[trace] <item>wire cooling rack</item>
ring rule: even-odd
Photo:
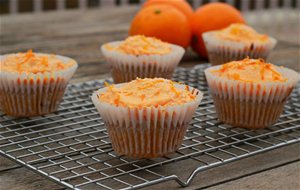
[[[231,127],[218,121],[216,115],[212,100],[207,90],[207,86],[203,71],[208,65],[200,65],[192,69],[178,68],[174,76],[174,80],[184,82],[203,91],[205,95],[203,100],[196,112],[187,132],[182,145],[178,151],[165,157],[154,159],[133,159],[118,155],[113,151],[103,122],[96,111],[90,99],[91,93],[95,90],[103,86],[103,81],[93,81],[69,85],[59,109],[56,113],[38,117],[17,119],[1,114],[0,121],[0,154],[66,187],[74,189],[131,189],[143,187],[174,179],[180,186],[188,186],[198,172],[249,156],[300,141],[300,86],[292,93],[278,122],[271,127],[254,131],[245,129]],[[197,162],[197,167],[192,170],[190,176],[185,176],[186,181],[179,178],[179,173],[172,173],[168,168],[182,160]]]

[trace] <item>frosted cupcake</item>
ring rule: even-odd
[[[147,158],[162,156],[175,151],[180,147],[187,128],[188,124],[192,117],[202,98],[202,94],[199,90],[183,85],[178,84],[166,79],[158,78],[151,79],[147,78],[145,79],[137,79],[130,82],[107,87],[94,92],[92,96],[92,100],[104,121],[112,143],[113,149],[120,154],[132,157]]]
[[[260,58],[267,59],[269,54],[276,44],[277,42],[275,39],[266,35],[257,33],[255,30],[248,26],[243,24],[233,24],[228,27],[224,29],[216,31],[207,32],[203,34],[203,38],[208,54],[209,60],[212,65],[217,65],[229,62],[230,61],[239,60],[243,59],[248,56],[255,59]]]
[[[299,73],[296,72],[287,68],[279,67],[266,62],[261,59],[251,59],[247,58],[240,61],[235,61],[227,63],[221,66],[216,66],[206,69],[205,73],[209,88],[213,98],[218,118],[223,122],[233,126],[254,129],[267,127],[275,123],[280,116],[287,99],[293,89],[296,85],[299,79]]]
[[[185,51],[182,47],[175,45],[163,42],[160,40],[155,38],[147,37],[140,35],[130,36],[126,40],[122,41],[118,41],[112,42],[102,45],[101,50],[107,62],[111,64],[112,68],[112,76],[115,83],[128,82],[132,80],[136,79],[136,77],[143,78],[155,78],[153,77],[171,78],[174,71],[176,67],[180,61]]]
[[[0,106],[2,111],[7,114],[18,117],[34,116],[46,114],[57,110],[59,104],[62,98],[68,82],[77,68],[77,63],[72,59],[63,56],[35,53],[30,50],[26,53],[9,54],[0,56],[0,65],[1,69],[0,74]]]

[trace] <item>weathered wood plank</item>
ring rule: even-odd
[[[99,50],[100,45],[109,41],[124,39],[127,35],[127,31],[131,20],[138,9],[136,6],[110,9],[108,15],[106,9],[93,10],[89,11],[72,11],[42,14],[38,15],[38,20],[36,15],[22,15],[22,17],[14,16],[4,16],[1,20],[1,24],[2,28],[0,37],[1,41],[1,54],[14,52],[25,51],[31,48],[36,51],[66,55],[75,59],[81,64],[73,79],[77,81],[81,77],[92,79],[90,76],[98,76],[102,79],[102,75],[109,72],[109,67],[101,63],[105,62]],[[270,61],[279,65],[284,65],[299,70],[297,66],[299,62],[299,44],[297,41],[291,42],[289,40],[281,39],[272,55]],[[199,63],[206,62],[197,56],[189,50],[187,54],[180,65],[185,66]],[[257,28],[264,27],[268,32],[268,27],[265,27],[265,19],[258,20],[253,15],[245,14],[249,22],[255,24],[256,21]],[[293,14],[289,14],[291,18],[289,22],[293,22],[294,18]],[[98,65],[95,63],[99,63],[99,70],[92,69]],[[296,28],[290,28],[292,36],[296,33],[292,31]],[[281,35],[281,31],[276,29],[274,32],[278,31],[278,35]],[[264,13],[262,17],[268,17]]]
[[[298,151],[300,150],[300,143],[298,143],[293,145],[274,150],[261,154],[254,156],[235,162],[230,163],[226,165],[207,170],[202,172],[197,175],[190,186],[185,189],[198,189],[210,186],[213,184],[217,184],[224,181],[230,181],[230,180],[241,176],[248,175],[254,172],[264,171],[265,170],[272,167],[295,160],[299,160],[300,157],[299,152],[292,153],[293,150]],[[183,162],[178,166],[173,165],[168,168],[169,172],[176,171],[181,171],[181,177],[185,180],[187,175],[187,171],[194,167],[192,162]],[[172,181],[159,184],[151,187],[152,190],[156,190],[163,189],[167,187],[170,189],[177,189],[178,185]],[[251,190],[252,188],[247,188],[245,185],[245,188],[239,188],[238,183],[236,187],[233,180],[232,184],[231,189],[236,189]],[[253,175],[253,181],[262,182],[259,180],[260,176]],[[297,176],[293,176],[289,179],[292,181],[296,181],[298,180]],[[271,183],[270,185],[260,189],[270,189],[273,187]],[[297,189],[297,185],[295,187],[290,189]],[[281,167],[284,168],[285,166]],[[269,172],[272,173],[272,171]]]
[[[43,177],[36,174],[23,167],[21,168],[5,171],[0,172],[0,190],[25,190],[23,189],[30,190],[44,189],[47,190],[60,190],[64,189],[63,187],[55,183],[48,180]],[[1,159],[1,163],[4,163],[3,159]],[[9,163],[7,160],[4,162]]]
[[[273,150],[268,152],[247,158],[222,166],[205,171],[198,174],[189,187],[181,189],[195,189],[209,186],[225,181],[229,181],[238,177],[251,174],[255,172],[263,171],[269,168],[300,159],[300,142],[292,145]],[[57,189],[61,188],[61,187],[50,181],[24,168],[19,168],[7,171],[0,172],[0,190],[10,189],[17,190],[25,189],[30,190],[35,190],[43,187],[44,190]],[[184,160],[177,162],[165,166],[160,169],[171,174],[180,171],[179,177],[184,180],[198,165],[200,163],[192,160]],[[291,189],[297,189],[299,183],[297,183],[298,179],[298,175],[291,175],[287,176],[278,174],[283,178],[282,183],[278,183],[278,187],[285,184],[287,180],[292,182],[290,184]],[[257,187],[261,186],[261,189],[267,189],[271,187],[265,182],[267,181],[270,183],[271,178],[264,178],[265,180],[261,179],[261,175],[258,174],[250,176],[252,181],[255,181]],[[151,186],[151,189],[176,189],[180,187],[178,184],[173,181],[169,181],[158,185]],[[254,186],[243,186],[243,183],[232,181],[231,183],[231,189],[241,189],[238,187],[243,187],[242,189],[249,190]],[[15,165],[11,161],[3,159],[0,162],[8,165]],[[264,171],[265,175],[275,175],[274,171]],[[281,166],[282,170],[290,170],[284,168],[287,166]],[[150,189],[148,187],[143,189]],[[156,172],[160,172],[155,170],[154,170]],[[239,179],[243,180],[244,178]]]
[[[109,65],[105,63],[104,59],[99,50],[100,44],[110,41],[123,39],[127,36],[127,32],[130,22],[134,15],[139,9],[135,6],[129,6],[120,8],[101,8],[96,10],[82,11],[67,11],[51,13],[37,14],[24,14],[21,16],[2,16],[0,22],[1,26],[0,41],[1,46],[0,54],[24,51],[31,48],[36,51],[59,54],[69,56],[75,59],[79,62],[79,67],[72,81],[77,82],[97,79],[101,79],[109,77]],[[249,13],[245,15],[249,24],[255,27],[261,32],[265,32],[277,38],[279,42],[277,46],[270,56],[270,62],[292,68],[300,72],[300,61],[299,16],[296,11],[287,10],[279,12],[271,11],[266,13],[266,11],[253,14]],[[220,182],[256,172],[291,161],[300,159],[300,144],[299,143],[245,159],[220,167],[205,171],[198,175],[192,185],[185,189],[193,189],[208,186]],[[4,158],[0,158],[0,189],[60,189],[61,187],[46,179],[24,168],[13,169],[16,164]],[[248,186],[244,179],[249,179],[252,183],[255,182],[258,186],[255,187],[267,189],[270,186],[261,179],[261,175],[257,174],[248,178],[244,178],[230,183],[229,189],[250,189],[255,186]],[[197,163],[192,161],[181,161],[163,168],[170,172],[177,170],[181,171],[181,177],[185,177],[195,168]],[[208,61],[198,57],[189,49],[179,66],[189,67]],[[180,187],[175,182],[167,182],[162,184],[151,187],[151,189],[174,188]],[[279,176],[271,170],[262,175],[277,176],[283,178],[282,182],[278,182],[278,187],[282,187],[287,178],[283,175]],[[297,183],[291,183],[296,181],[296,175],[289,176],[291,188],[297,189]],[[295,170],[289,169],[289,167],[284,166],[278,169],[294,174]],[[220,185],[215,188],[225,187]],[[266,178],[267,181],[273,178]]]
[[[300,189],[300,163],[299,161],[294,163],[286,165],[287,166],[277,168],[263,172],[253,176],[250,176],[243,178],[227,183],[212,187],[207,189],[208,190],[218,190],[223,189],[221,190],[243,189],[269,189],[270,187],[270,182],[272,185],[272,189],[275,190],[281,190],[285,189],[289,190]]]

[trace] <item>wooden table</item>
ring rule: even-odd
[[[109,77],[109,66],[105,63],[99,49],[101,43],[122,39],[126,37],[130,21],[139,7],[123,7],[119,8],[100,9],[85,11],[75,11],[34,14],[1,17],[1,32],[0,36],[1,42],[1,54],[24,51],[32,48],[35,51],[65,55],[76,59],[79,63],[79,68],[72,80],[73,83]],[[300,142],[288,146],[244,159],[219,167],[205,171],[199,174],[187,189],[193,189],[204,187],[211,189],[300,189]],[[271,11],[244,13],[248,23],[262,32],[268,33],[278,39],[279,43],[270,57],[270,62],[300,71],[300,62],[299,15],[296,10],[275,10]],[[29,190],[40,189],[64,189],[64,188],[5,158],[0,157],[0,189],[7,189],[18,190],[25,189]],[[200,58],[189,49],[179,66],[188,67],[208,61]],[[159,185],[151,186],[151,189],[174,189],[179,187],[173,180]],[[196,166],[183,163],[180,167],[171,169],[180,170],[184,177],[190,169]]]

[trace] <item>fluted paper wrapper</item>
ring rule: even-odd
[[[70,79],[74,73],[77,67],[77,63],[72,59],[67,57],[55,55],[59,59],[64,63],[68,63],[70,61],[74,61],[76,64],[69,68],[65,70],[60,71],[56,71],[52,73],[38,73],[34,74],[32,73],[28,74],[24,73],[10,72],[0,71],[0,106],[2,111],[7,114],[12,116],[19,117],[25,117],[41,115],[49,113],[56,111],[63,96],[66,87]],[[9,55],[0,56],[0,60],[2,60]]]
[[[280,116],[287,99],[293,89],[299,80],[299,73],[289,69],[276,67],[277,69],[284,77],[288,78],[288,82],[274,82],[254,83],[244,82],[236,80],[232,80],[216,76],[211,73],[212,70],[218,70],[222,66],[214,66],[205,70],[206,77],[212,97],[213,97],[216,110],[219,119],[223,122],[233,126],[254,129],[267,127],[275,123]]]
[[[198,90],[190,87],[189,90],[197,97],[194,101],[177,106],[134,108],[124,107],[120,107],[103,102],[100,101],[98,97],[102,92],[106,91],[106,88],[101,89],[93,93],[92,100],[105,123],[114,150],[121,155],[125,155],[130,157],[145,158],[152,158],[162,156],[175,151],[180,147],[186,131],[188,124],[191,119],[203,96],[203,94]],[[185,85],[177,85],[177,88],[185,88]]]
[[[112,67],[112,76],[115,83],[119,83],[128,82],[137,78],[137,77],[142,78],[152,78],[159,77],[163,78],[170,79],[176,67],[182,58],[185,51],[182,47],[175,45],[170,44],[171,48],[171,52],[167,54],[159,55],[133,55],[121,53],[117,51],[109,50],[108,51],[104,44],[101,48],[101,50],[106,60]],[[118,46],[122,42],[119,41],[115,42],[108,43],[108,45],[114,47]]]
[[[212,65],[218,65],[237,60],[241,60],[247,57],[254,59],[262,58],[267,60],[268,56],[277,43],[277,40],[269,36],[269,40],[265,42],[255,41],[251,43],[239,42],[224,40],[215,37],[215,32],[207,32],[202,35],[208,54],[209,60]]]

